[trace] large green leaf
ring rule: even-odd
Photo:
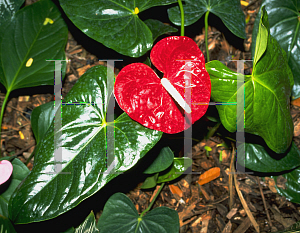
[[[67,39],[68,30],[64,21],[58,9],[52,1],[48,0],[42,0],[18,11],[5,31],[0,46],[1,61],[0,65],[3,71],[3,75],[0,74],[0,81],[6,88],[8,93],[15,89],[41,85],[54,85],[54,62],[50,62],[45,60],[61,60],[65,59],[64,49]],[[33,59],[30,67],[28,61]],[[46,24],[48,20],[52,21]]]
[[[36,141],[37,145],[39,143],[49,128],[55,116],[54,101],[52,101],[45,104],[39,106],[33,109],[31,116],[31,122],[32,130],[34,134]],[[56,106],[56,110],[57,108],[59,106]]]
[[[245,83],[237,91],[237,74],[218,61],[213,61],[206,64],[206,69],[210,75],[212,87],[211,95],[213,100],[217,102],[237,102],[237,98],[238,92],[245,92],[245,132],[251,133],[261,136],[265,141],[269,148],[278,153],[283,153],[287,150],[291,143],[293,134],[293,124],[290,112],[290,96],[293,79],[291,71],[287,63],[285,52],[280,47],[276,40],[272,36],[268,34],[267,41],[267,47],[262,54],[259,52],[255,53],[259,57],[253,59],[257,62],[254,63],[252,75],[243,76]],[[227,130],[231,132],[236,132],[236,122],[243,119],[243,115],[237,115],[237,105],[217,105],[217,107],[222,123]],[[268,26],[262,22],[260,27],[264,27]],[[264,16],[267,21],[267,14]],[[256,49],[262,49],[257,46]]]
[[[280,188],[277,185],[277,181],[278,177],[276,176],[272,176],[272,177],[275,181],[276,184],[275,187],[279,194],[286,197],[289,201],[300,204],[300,167],[299,167],[288,173],[283,174],[282,176],[287,180],[285,184],[286,189]]]
[[[154,209],[150,211],[144,216],[140,217],[135,207],[129,198],[125,194],[117,193],[111,196],[105,205],[103,212],[99,219],[97,226],[101,233],[125,233],[129,233],[133,232],[140,233],[179,233],[179,219],[178,215],[176,211],[166,207],[159,207]]]
[[[184,17],[185,21],[184,22],[185,26],[189,26],[197,21],[208,11],[212,13],[220,18],[224,24],[232,33],[241,38],[246,38],[245,27],[245,17],[243,12],[241,8],[240,1],[238,0],[185,0],[185,5],[183,6],[184,10]],[[177,25],[181,25],[181,20],[179,7],[177,6],[168,9],[168,13],[170,21]]]
[[[13,195],[9,205],[9,216],[16,223],[25,223],[41,221],[53,218],[64,213],[77,205],[82,201],[95,193],[111,180],[132,167],[157,143],[163,133],[149,129],[132,120],[126,113],[121,114],[114,122],[106,122],[106,113],[112,88],[108,94],[107,79],[107,67],[97,66],[88,70],[79,80],[64,99],[67,103],[62,106],[62,129],[56,133],[61,135],[60,139],[62,151],[62,171],[58,174],[54,173],[57,160],[54,156],[54,125],[53,122],[38,146],[36,153],[34,166],[31,173]],[[107,143],[111,143],[114,138],[114,145],[109,152],[107,148]],[[106,153],[114,152],[113,157],[107,157]],[[113,165],[109,163],[109,159],[114,161],[114,169],[111,169]],[[113,77],[110,77],[110,83],[113,83]]]
[[[269,16],[270,32],[273,37],[277,40],[280,46],[284,49],[287,54],[288,59],[288,63],[293,73],[295,83],[292,90],[292,98],[295,99],[300,97],[300,0],[264,0],[261,5],[266,7],[265,8]],[[252,53],[254,57],[256,41],[260,19],[261,12],[259,13],[255,21],[252,38]]]
[[[9,219],[1,215],[0,216],[0,230],[1,230],[0,232],[3,233],[16,233],[16,232],[12,224]]]
[[[291,148],[283,154],[277,154],[270,150],[266,149],[262,146],[257,144],[245,143],[245,155],[242,154],[243,145],[238,146],[238,154],[240,154],[237,158],[237,162],[241,165],[254,171],[263,172],[281,172],[286,170],[290,170],[300,166],[300,151],[293,141]]]
[[[67,15],[79,29],[90,37],[108,47],[122,54],[133,57],[138,57],[144,54],[152,47],[153,43],[152,33],[145,23],[138,18],[138,13],[154,6],[167,5],[178,1],[175,0],[129,0],[127,1],[119,0],[60,0],[60,4]]]
[[[148,27],[151,30],[153,38],[153,41],[155,41],[159,36],[164,34],[168,32],[175,32],[179,31],[175,28],[171,26],[165,24],[157,20],[151,19],[147,19],[149,20],[145,20],[144,22]]]
[[[11,162],[13,166],[13,171],[10,183],[8,187],[0,196],[0,215],[2,215],[6,217],[8,217],[8,204],[11,197],[14,191],[24,178],[28,175],[30,171],[29,170],[24,164],[23,162],[16,158],[14,158]],[[11,157],[7,157],[8,161]]]
[[[165,147],[163,148],[162,148],[159,154],[153,162],[144,172],[146,174],[151,174],[155,173],[160,172],[168,168],[173,162],[174,157],[174,153],[172,151],[169,147]]]

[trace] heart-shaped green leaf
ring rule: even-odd
[[[300,166],[300,151],[293,141],[291,148],[283,154],[277,154],[272,151],[268,149],[267,150],[262,146],[257,144],[245,143],[245,155],[242,154],[243,149],[242,145],[239,146],[237,152],[238,152],[237,161],[239,164],[254,171],[263,172],[281,172],[286,170],[290,170]]]
[[[78,227],[76,228],[75,233],[99,233],[99,231],[96,227],[96,223],[94,215],[92,211],[87,217],[83,223]]]
[[[60,139],[62,152],[58,155],[62,161],[57,160],[57,145],[54,146],[54,126],[53,122],[37,147],[34,166],[30,174],[14,193],[9,205],[9,216],[16,223],[25,223],[42,221],[53,218],[64,213],[77,205],[82,201],[95,193],[111,180],[132,167],[157,143],[163,133],[149,129],[132,120],[127,114],[123,113],[113,122],[106,122],[106,115],[109,99],[112,94],[112,88],[108,91],[107,82],[107,68],[102,66],[95,66],[87,71],[74,86],[65,98],[66,103],[62,107],[62,129],[56,132],[57,135],[61,134]],[[55,168],[58,162],[62,164],[61,172],[56,173]],[[114,146],[109,151],[107,143],[110,143],[114,140]],[[113,85],[113,75],[109,82]],[[113,160],[114,164],[108,162]]]
[[[275,187],[277,191],[280,195],[285,196],[289,201],[300,204],[300,167],[299,167],[288,173],[283,174],[282,176],[287,180],[285,184],[285,189],[277,187],[277,181],[278,177],[276,176],[274,176],[270,177],[274,179],[276,184]]]
[[[129,198],[125,194],[121,193],[117,193],[112,196],[108,200],[104,207],[103,212],[99,219],[97,226],[100,231],[100,233],[104,233],[108,232],[113,233],[126,232],[155,233],[172,233],[179,232],[179,219],[178,215],[176,211],[166,207],[159,207],[154,209],[150,211],[144,216],[140,217],[135,207]]]
[[[269,17],[270,31],[271,35],[277,40],[280,46],[284,49],[287,54],[288,59],[288,63],[293,73],[295,83],[292,90],[292,98],[295,99],[300,97],[300,0],[264,0],[262,3],[262,7],[264,6],[267,12]],[[252,53],[254,57],[255,48],[257,37],[261,13],[259,13],[256,18],[253,30],[252,41]]]
[[[139,187],[142,189],[149,189],[155,187],[157,184],[157,180],[159,173],[157,173],[154,175],[146,178],[142,185]]]
[[[189,26],[197,21],[208,11],[212,13],[220,18],[224,24],[232,33],[241,38],[246,38],[245,27],[245,17],[243,12],[241,8],[240,1],[238,0],[200,0],[202,1],[196,0],[185,0],[185,5],[183,5],[184,11],[184,22],[185,26]],[[170,21],[176,25],[180,26],[181,22],[180,11],[178,5],[169,9],[168,10],[168,14]]]
[[[39,143],[49,128],[55,116],[54,101],[52,101],[45,104],[39,106],[33,109],[31,116],[31,122],[32,130],[34,134],[36,141],[37,145]],[[56,110],[57,108],[59,106],[56,106]]]
[[[192,164],[192,159],[191,159],[187,157],[183,157],[181,158],[174,158],[173,164],[172,165],[169,170],[164,173],[163,173],[158,176],[157,183],[163,183],[171,181],[177,178],[183,174],[183,172],[187,170]]]
[[[4,192],[0,194],[0,215],[2,215],[6,217],[8,217],[8,204],[11,197],[14,191],[24,178],[28,175],[30,171],[29,170],[24,164],[23,162],[16,158],[14,158],[11,162],[13,166],[13,171],[10,183],[8,187]],[[10,159],[12,157],[7,157],[7,159]]]
[[[145,0],[133,1],[113,0],[60,0],[61,6],[73,23],[83,32],[90,37],[108,47],[124,55],[135,57],[139,57],[148,51],[153,46],[153,37],[151,31],[143,21],[139,19],[138,14],[145,10],[155,6],[167,5],[178,1],[175,0],[153,0],[149,1]]]
[[[1,231],[0,232],[3,233],[16,233],[16,232],[12,224],[9,219],[1,215],[0,216],[0,227]]]
[[[146,174],[151,174],[163,171],[169,167],[172,163],[174,158],[174,154],[170,148],[169,147],[166,147],[162,148],[159,154],[153,162],[144,172]]]
[[[18,11],[5,31],[0,46],[1,61],[0,65],[5,76],[0,76],[0,81],[6,88],[8,93],[15,89],[42,85],[54,85],[54,63],[46,60],[65,60],[64,48],[67,40],[68,29],[58,9],[52,1],[48,0],[42,0]]]
[[[261,136],[265,141],[269,148],[278,153],[283,153],[287,150],[291,143],[293,134],[293,124],[290,112],[290,96],[293,79],[291,71],[286,60],[286,55],[277,42],[271,35],[268,35],[267,47],[262,56],[260,52],[254,53],[260,58],[254,58],[255,61],[252,75],[244,76],[244,85],[237,90],[237,74],[218,61],[213,61],[206,64],[206,69],[210,75],[212,88],[211,96],[214,101],[219,102],[238,102],[237,98],[238,92],[245,92],[245,132],[251,133]],[[243,119],[243,114],[237,116],[237,105],[218,105],[217,107],[222,123],[227,130],[231,132],[236,132],[236,122]],[[261,27],[267,26],[262,22]],[[260,50],[259,45],[255,48]],[[263,18],[267,18],[267,14]]]

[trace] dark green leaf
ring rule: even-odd
[[[238,148],[237,162],[241,165],[254,171],[263,172],[281,172],[286,170],[290,170],[300,166],[300,151],[293,141],[291,148],[283,154],[277,154],[272,151],[268,149],[267,150],[262,146],[257,144],[245,143],[245,154],[242,153],[243,147],[241,144]]]
[[[159,173],[156,173],[156,174],[150,177],[147,177],[140,188],[143,189],[149,189],[155,187],[157,183],[156,183]]]
[[[8,204],[11,197],[14,191],[24,178],[28,175],[30,171],[29,170],[24,164],[23,162],[16,158],[14,158],[11,162],[13,166],[13,171],[11,179],[11,181],[7,190],[0,194],[0,215],[2,215],[6,217],[8,217]]]
[[[286,173],[282,175],[287,181],[285,184],[286,188],[285,189],[277,187],[277,181],[278,177],[276,176],[272,176],[272,177],[275,181],[276,184],[275,187],[278,193],[283,196],[287,198],[289,201],[300,204],[300,167],[299,167],[288,173]]]
[[[171,26],[167,25],[163,23],[158,20],[150,19],[146,20],[144,22],[151,31],[152,33],[153,41],[155,41],[159,36],[169,32],[175,32],[179,31],[175,28]]]
[[[170,148],[169,147],[166,147],[162,148],[159,154],[153,162],[144,172],[146,174],[151,174],[163,171],[169,167],[172,163],[174,158],[174,154]]]
[[[54,124],[52,123],[49,128],[36,151],[34,166],[30,174],[14,194],[9,205],[9,213],[12,220],[16,223],[23,223],[36,222],[50,219],[62,214],[76,206],[85,199],[89,197],[99,190],[107,183],[121,173],[126,171],[135,165],[160,139],[162,132],[149,129],[132,120],[126,113],[121,114],[114,122],[106,122],[106,114],[109,98],[112,93],[112,88],[108,91],[107,82],[107,67],[101,66],[95,66],[88,70],[73,87],[65,98],[66,103],[62,107],[62,128],[59,132],[61,133],[61,147],[62,171],[55,174],[55,167],[58,162],[57,155],[53,152],[59,145],[54,145]],[[112,142],[114,138],[114,150],[108,150],[107,145]],[[113,85],[113,76],[108,78]],[[114,158],[114,167],[111,162]],[[107,169],[108,164],[110,169]]]
[[[74,227],[69,228],[67,231],[61,232],[62,233],[75,233],[75,231]]]
[[[47,60],[65,60],[64,48],[67,40],[68,30],[66,25],[58,9],[52,1],[48,0],[42,0],[18,11],[15,15],[10,24],[6,29],[0,45],[1,63],[2,68],[5,75],[0,77],[0,81],[6,88],[8,92],[20,88],[44,85],[54,85],[54,62],[46,61]],[[44,25],[46,18],[53,19],[53,24],[49,23]],[[26,67],[27,62],[31,59],[34,59],[30,66]]]
[[[143,63],[149,66],[150,68],[151,66],[151,61],[149,57],[147,57],[145,61]]]
[[[0,232],[3,233],[16,233],[16,232],[12,224],[9,219],[5,217],[0,215],[0,227],[1,231]]]
[[[135,207],[129,198],[125,194],[117,193],[111,196],[105,205],[103,212],[99,219],[97,226],[101,233],[108,233],[106,232],[114,233],[125,232],[129,233],[133,232],[146,233],[175,233],[179,232],[179,218],[177,212],[173,210],[166,207],[159,207],[152,210],[142,217],[140,217]]]
[[[75,233],[99,233],[99,231],[96,227],[96,223],[94,214],[92,213],[94,212],[91,212],[82,224],[77,228],[76,227]]]
[[[208,11],[212,13],[220,18],[224,24],[232,33],[241,38],[246,38],[245,27],[245,17],[243,12],[241,8],[240,1],[238,0],[200,0],[202,1],[196,0],[185,0],[184,11],[185,26],[189,26],[197,21]],[[176,25],[180,26],[181,22],[180,11],[178,5],[169,9],[168,10],[168,14],[170,21]]]
[[[138,14],[134,13],[136,8],[141,12],[154,6],[167,5],[178,1],[175,0],[150,0],[129,1],[115,0],[116,1],[108,0],[60,0],[60,4],[67,15],[79,29],[90,37],[108,47],[122,54],[133,57],[138,57],[146,53],[153,46],[153,37],[151,31],[143,21],[139,19]]]
[[[244,76],[244,85],[237,91],[237,74],[218,61],[213,61],[206,64],[206,69],[210,75],[212,88],[211,96],[214,101],[219,102],[237,102],[237,98],[238,92],[245,92],[245,132],[251,133],[261,136],[265,141],[269,148],[278,153],[283,153],[287,150],[291,143],[293,134],[293,124],[289,109],[291,88],[293,81],[292,74],[286,60],[286,55],[277,42],[272,36],[268,35],[267,49],[259,59],[253,58],[258,63],[254,64],[252,75]],[[236,122],[244,120],[243,115],[237,116],[237,105],[218,105],[217,107],[222,123],[227,130],[231,132],[236,132]],[[260,56],[259,51],[255,55]],[[257,47],[258,51],[261,48]]]
[[[185,171],[192,165],[192,161],[190,158],[186,157],[181,157],[183,158],[175,158],[171,167],[166,173],[160,174],[157,180],[157,183],[162,183],[171,181],[177,178],[182,175],[184,171]]]
[[[288,59],[288,63],[293,73],[294,79],[294,85],[292,91],[292,98],[295,99],[300,97],[300,12],[300,0],[264,0],[262,3],[269,16],[270,32],[273,37],[277,40],[280,46],[284,49],[287,54]],[[256,41],[260,19],[261,11],[260,11],[256,18],[253,30],[252,41],[252,56],[254,56]]]
[[[54,101],[52,101],[45,104],[41,105],[33,110],[31,116],[31,122],[32,130],[34,134],[36,141],[37,145],[38,144],[45,134],[53,120],[55,115],[54,105]],[[57,108],[59,106],[56,106],[56,110]]]

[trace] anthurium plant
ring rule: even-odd
[[[237,163],[255,172],[260,172],[277,179],[278,171],[287,179],[286,190],[276,186],[279,193],[295,203],[299,203],[300,152],[293,142],[293,124],[290,112],[290,99],[299,97],[298,73],[300,0],[265,0],[256,21],[254,36],[252,74],[243,76],[245,81],[237,88],[239,74],[231,70],[220,61],[210,61],[207,40],[209,17],[210,13],[220,18],[226,27],[237,37],[245,38],[245,19],[239,0],[186,0],[183,5],[181,0],[124,1],[90,0],[60,0],[58,4],[67,16],[83,33],[105,46],[123,55],[132,57],[151,56],[147,63],[133,63],[126,66],[116,75],[110,66],[94,66],[84,73],[58,106],[51,102],[35,108],[31,116],[32,129],[37,143],[34,153],[34,166],[31,171],[20,161],[12,156],[0,158],[0,187],[6,187],[0,194],[0,230],[6,232],[15,232],[31,222],[32,228],[37,222],[54,221],[72,210],[85,200],[89,199],[123,173],[130,171],[144,160],[162,137],[163,133],[174,134],[190,129],[194,123],[204,116],[211,102],[218,103],[218,127],[221,123],[228,132],[237,132],[237,122],[243,121],[243,131],[260,139],[255,142],[248,140],[233,150],[238,154]],[[54,85],[52,60],[65,60],[64,49],[67,39],[67,28],[57,6],[49,0],[43,0],[22,8],[23,0],[15,0],[10,3],[1,0],[0,29],[0,81],[6,89],[6,96],[2,104],[0,120],[1,125],[6,103],[12,91],[20,88],[44,85]],[[177,179],[191,167],[192,159],[186,156],[180,158],[168,147],[163,147],[143,172],[147,176],[141,188],[147,189],[159,186],[155,196],[145,210],[139,213],[128,197],[122,193],[115,193],[107,201],[97,224],[93,212],[88,215],[83,223],[71,223],[59,230],[66,232],[125,232],[178,233],[180,227],[178,214],[175,210],[165,207],[152,208],[165,183]],[[203,18],[205,23],[206,59],[194,40],[184,35],[184,28]],[[173,26],[166,25],[155,19],[142,20],[139,15],[152,7],[169,6],[167,14]],[[118,115],[111,114],[111,103],[115,100],[124,113]],[[237,114],[237,105],[240,94],[244,95],[242,114]],[[56,122],[57,112],[61,112],[61,127],[57,128]],[[285,21],[277,15],[284,11]],[[65,63],[62,63],[62,78],[65,72]],[[176,26],[180,26],[180,34],[176,33]],[[164,33],[175,33],[171,37]],[[60,139],[54,144],[55,136]]]

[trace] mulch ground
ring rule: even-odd
[[[172,208],[178,212],[180,221],[180,233],[231,232],[237,233],[248,232],[255,232],[255,228],[247,214],[247,210],[251,212],[261,232],[274,232],[282,230],[300,220],[300,205],[290,202],[277,193],[272,179],[265,179],[247,174],[237,174],[235,183],[230,172],[232,168],[232,152],[226,148],[218,145],[224,143],[223,138],[216,132],[211,134],[214,124],[207,122],[204,129],[205,134],[194,139],[192,173],[184,176],[172,183],[166,184],[153,207],[164,206]],[[4,156],[10,156],[15,155],[31,169],[34,163],[34,158],[29,158],[35,147],[35,140],[31,130],[30,115],[33,109],[38,106],[54,99],[53,87],[40,94],[34,88],[34,94],[30,91],[24,91],[26,95],[14,94],[7,105],[2,125],[1,148]],[[209,22],[212,26],[209,30],[209,47],[212,60],[228,61],[233,60],[251,60],[250,46],[252,41],[252,30],[255,18],[259,10],[261,0],[247,1],[251,4],[242,7],[248,21],[246,29],[247,37],[242,43],[242,47],[239,39],[234,37],[227,40],[226,32],[221,32],[213,22],[214,18]],[[106,58],[98,55],[93,49],[84,47],[79,40],[74,39],[79,30],[73,28],[70,33],[66,49],[67,58],[72,61],[68,63],[66,77],[63,84],[62,95],[65,96],[83,73],[94,65],[105,65],[105,62],[98,60]],[[136,207],[139,213],[146,209],[159,187],[151,190],[140,190],[141,182],[136,182],[127,194]],[[295,124],[294,141],[300,150],[300,108],[291,104],[291,113]],[[220,177],[208,183],[201,185],[197,182],[201,174],[213,167],[220,167]],[[181,135],[165,137],[169,140],[171,149],[175,148],[175,156],[182,156],[183,150],[177,146]],[[201,50],[205,52],[204,33],[193,36]],[[246,72],[251,73],[251,61],[245,65]],[[205,145],[213,149],[207,155]],[[96,219],[100,217],[102,212],[100,209],[96,214]],[[4,93],[0,93],[0,103],[4,98]],[[219,161],[221,149],[223,160]],[[125,60],[126,64],[133,61]],[[231,68],[236,68],[233,62]],[[112,56],[118,56],[114,52]],[[207,140],[203,137],[208,135]]]

